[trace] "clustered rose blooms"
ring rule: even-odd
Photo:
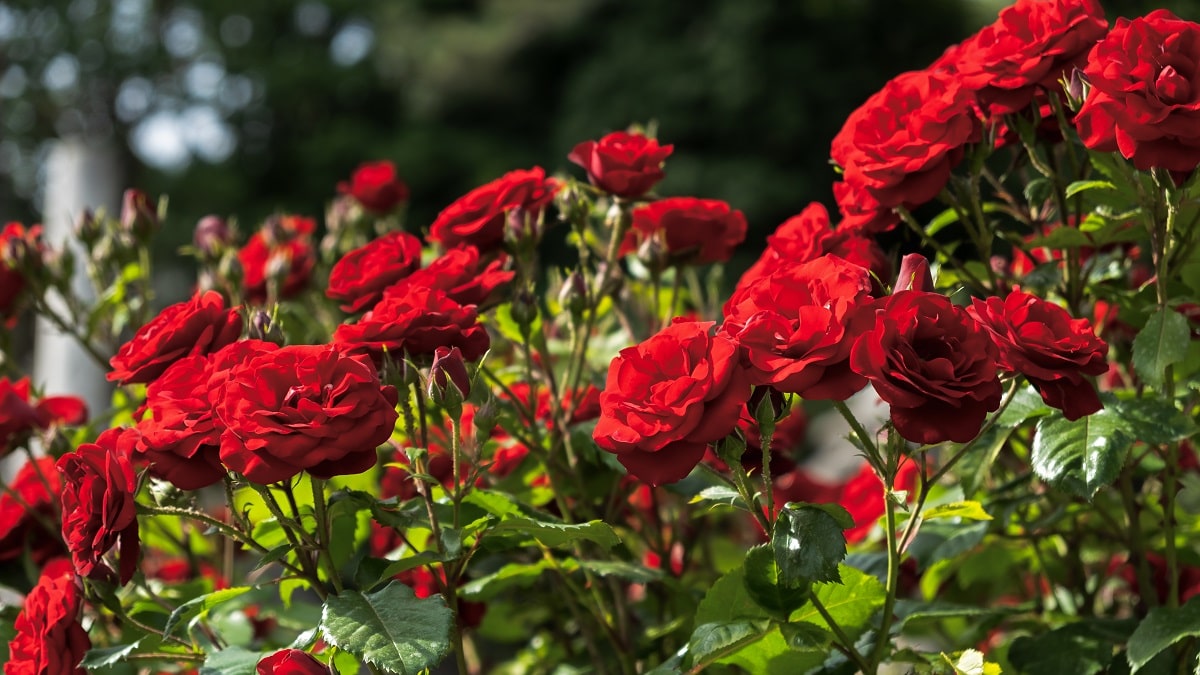
[[[409,198],[408,186],[398,177],[395,165],[388,160],[361,164],[353,173],[349,182],[340,182],[337,187],[339,193],[350,195],[366,210],[379,214],[389,213]]]
[[[342,309],[347,312],[359,312],[376,303],[381,299],[385,290],[419,269],[421,264],[422,242],[413,235],[399,231],[384,235],[344,255],[333,267],[330,273],[326,296],[342,302]]]
[[[315,264],[315,253],[312,242],[312,237],[316,229],[315,221],[311,218],[297,215],[283,215],[270,217],[260,230],[254,234],[238,253],[238,260],[242,269],[242,289],[248,301],[256,303],[265,302],[268,296],[268,283],[273,280],[279,284],[277,291],[280,300],[295,296],[307,285]]]
[[[63,514],[62,529],[77,575],[128,583],[137,568],[140,548],[135,500],[137,481],[132,465],[125,453],[98,444],[86,443],[57,460],[57,467],[63,478],[62,502]],[[102,557],[114,546],[118,546],[119,576],[115,575]]]
[[[27,596],[14,625],[16,635],[9,644],[9,659],[4,668],[4,675],[86,675],[87,671],[78,665],[91,647],[91,642],[79,619],[82,599],[82,593],[68,561],[56,558],[44,567],[37,584]]]
[[[265,657],[258,662],[256,669],[257,675],[329,675],[330,669],[308,653],[295,649],[285,649]]]
[[[546,177],[544,168],[534,167],[528,170],[514,170],[464,195],[443,210],[431,225],[429,239],[448,249],[467,244],[486,252],[500,248],[503,244],[509,218],[515,218],[519,228],[523,228],[526,217],[537,221],[541,212],[553,199],[554,195],[561,186],[558,180]]]
[[[500,252],[495,258],[485,259],[475,247],[461,246],[447,251],[433,261],[425,268],[419,269],[384,290],[384,297],[408,294],[412,289],[426,288],[444,291],[449,298],[462,305],[475,305],[482,309],[498,303],[515,275],[515,271],[503,269],[508,258]]]
[[[31,383],[28,377],[13,382],[8,378],[0,378],[0,457],[18,447],[33,431],[46,429],[56,424],[79,425],[85,423],[89,414],[86,405],[80,398],[72,396],[53,396],[43,397],[35,401],[31,399]]]
[[[235,341],[242,333],[242,320],[237,308],[227,308],[223,296],[214,290],[195,295],[192,299],[169,306],[137,331],[132,339],[125,343],[110,360],[111,370],[107,375],[107,379],[125,384],[148,383],[161,375],[174,362],[184,357],[211,353]]]
[[[440,290],[417,287],[401,295],[388,295],[355,324],[342,324],[336,330],[332,342],[348,349],[364,349],[380,363],[385,350],[399,358],[403,353],[413,357],[432,356],[437,347],[446,346],[459,347],[465,360],[478,360],[488,349],[491,342],[486,330],[479,322],[476,307],[472,305],[461,306]]]
[[[568,156],[569,160],[585,169],[591,184],[608,193],[618,197],[629,198],[641,197],[664,178],[662,164],[673,151],[673,145],[660,145],[657,141],[641,134],[619,131],[608,134],[598,141],[585,141],[577,144]]]
[[[632,213],[632,226],[620,248],[621,254],[633,252],[641,242],[660,236],[671,262],[699,265],[728,261],[735,249],[745,239],[747,224],[742,211],[732,209],[728,203],[718,200],[687,197],[674,197],[657,200],[634,209]]]
[[[0,493],[0,562],[19,560],[27,547],[35,564],[40,564],[52,557],[66,553],[60,534],[58,502],[62,484],[61,478],[55,467],[55,459],[51,457],[40,457],[24,464],[10,483],[11,493],[7,491]]]

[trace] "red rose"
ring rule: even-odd
[[[268,484],[288,479],[305,470],[319,478],[361,473],[372,467],[377,460],[376,448],[388,440],[398,417],[395,407],[399,398],[394,387],[381,385],[376,371],[367,357],[346,354],[334,346],[290,346],[260,353],[230,371],[227,382],[220,392],[215,411],[226,427],[221,439],[220,456],[223,463],[255,483]]]
[[[147,387],[145,409],[150,413],[136,425],[140,436],[136,446],[139,459],[149,462],[151,474],[185,490],[194,490],[220,482],[226,472],[219,459],[220,436],[223,427],[214,416],[210,398],[211,356],[197,355],[177,362]]]
[[[643,135],[619,131],[608,134],[598,141],[584,141],[575,146],[568,156],[569,160],[585,169],[591,184],[615,196],[627,198],[636,198],[645,194],[664,177],[662,164],[673,151],[673,145],[660,145],[657,140],[648,138]]]
[[[328,667],[307,653],[296,649],[284,649],[262,659],[257,663],[256,672],[260,675],[329,675],[331,671]]]
[[[86,422],[88,413],[85,402],[73,396],[62,396],[44,397],[35,402],[31,400],[30,380],[26,377],[14,383],[7,378],[0,378],[0,457],[19,446],[35,430],[46,429],[55,424],[79,425]]]
[[[160,375],[174,362],[188,356],[211,353],[236,340],[242,332],[242,321],[237,308],[227,309],[223,297],[214,290],[195,295],[191,300],[168,306],[148,323],[140,328],[131,340],[124,344],[110,361],[113,370],[107,376],[108,381],[119,381],[125,384],[151,382]]]
[[[394,164],[388,160],[361,164],[353,173],[349,183],[340,182],[337,187],[338,193],[351,195],[364,209],[379,214],[386,214],[408,199],[409,193],[408,187],[398,176]]]
[[[332,268],[326,293],[327,297],[343,302],[342,309],[347,312],[358,312],[378,302],[387,288],[408,276],[421,266],[422,243],[418,238],[405,232],[392,232],[346,254]]]
[[[41,226],[26,228],[18,222],[9,222],[0,229],[0,322],[10,327],[14,325],[25,288],[25,278],[18,266],[33,251],[40,257],[41,249]]]
[[[744,354],[752,369],[750,376],[754,384],[769,385],[782,392],[798,394],[806,399],[844,400],[866,385],[865,377],[851,370],[848,361],[853,340],[868,326],[856,319],[862,306],[870,300],[871,282],[867,269],[833,256],[825,256],[807,263],[785,267],[736,291],[724,307],[725,322],[720,331],[746,350]]]
[[[50,563],[44,568],[37,584],[26,597],[22,608],[15,621],[15,636],[9,645],[9,660],[4,667],[4,675],[86,675],[87,671],[78,665],[91,647],[91,642],[79,619],[82,599],[82,593],[67,561],[60,559]]]
[[[447,248],[465,245],[475,246],[482,251],[488,251],[502,247],[509,214],[515,214],[523,224],[525,218],[537,219],[542,211],[551,201],[560,184],[556,179],[547,178],[541,166],[527,170],[515,170],[471,191],[444,209],[431,226],[429,238]]]
[[[658,200],[639,207],[632,212],[632,226],[622,245],[621,254],[633,252],[641,242],[661,233],[668,253],[675,262],[691,264],[704,264],[727,261],[746,236],[747,224],[741,211],[731,209],[727,203],[719,200],[675,197]]]
[[[280,299],[291,297],[302,291],[308,282],[315,263],[315,254],[311,238],[316,226],[314,219],[293,215],[271,217],[259,231],[255,233],[238,253],[238,258],[243,274],[243,291],[249,301],[260,304],[266,301],[268,294],[268,280],[275,280],[279,283],[278,294]]]
[[[86,443],[57,460],[57,467],[63,478],[62,502],[63,512],[63,533],[77,573],[82,577],[112,579],[114,573],[102,557],[114,546],[119,546],[120,584],[128,583],[137,567],[140,549],[135,501],[136,477],[129,459],[125,454],[94,444]]]
[[[1095,45],[1089,55],[1084,74],[1090,85],[1087,96],[1075,119],[1080,138],[1086,147],[1103,152],[1119,152],[1141,170],[1159,167],[1174,172],[1190,172],[1200,164],[1200,87],[1196,84],[1200,71],[1200,25],[1180,19],[1164,8],[1132,21],[1121,17],[1105,38]]]
[[[426,288],[409,288],[405,295],[389,295],[356,323],[339,325],[333,337],[333,342],[351,348],[364,348],[378,360],[385,349],[399,357],[403,352],[413,357],[432,356],[437,347],[459,347],[465,360],[472,361],[479,359],[489,348],[490,340],[486,330],[477,320],[476,308],[470,305],[464,306],[452,301],[443,291]]]
[[[1098,376],[1106,373],[1108,369],[1106,358],[1108,345],[1096,335],[1087,319],[1072,319],[1065,309],[1019,290],[1011,292],[1004,300],[994,296],[986,300],[974,299],[969,314],[989,332],[999,351],[997,365],[1006,372],[1023,374],[1037,390],[1048,405],[1061,409],[1068,420],[1074,420],[1103,408],[1094,387],[1084,376]]]
[[[1001,388],[996,369],[996,348],[986,333],[964,310],[955,306],[943,295],[918,291],[901,291],[879,302],[876,309],[874,327],[861,335],[852,346],[850,368],[868,379],[882,399],[891,405],[891,419],[898,433],[907,440],[925,444],[947,441],[968,442],[977,435],[988,412],[999,408]]]
[[[1037,95],[1052,92],[1063,93],[1059,80],[1070,75],[1072,69],[1081,62],[1096,42],[1104,37],[1108,27],[1102,8],[1096,0],[1018,0],[1015,4],[1001,11],[997,20],[984,28],[953,52],[948,66],[954,71],[964,87],[975,92],[981,107],[991,116],[1014,113],[1029,107]]]
[[[425,268],[418,270],[385,290],[384,296],[407,295],[413,288],[426,288],[444,291],[448,297],[462,305],[475,305],[482,308],[495,304],[508,283],[514,278],[516,272],[503,270],[505,259],[503,253],[483,266],[478,248],[468,246],[461,246],[447,251]]]
[[[58,504],[58,496],[61,491],[61,477],[55,469],[55,459],[44,455],[33,462],[26,462],[17,473],[9,487],[20,499],[15,498],[7,491],[0,493],[0,561],[18,560],[28,545],[34,562],[39,565],[49,558],[66,552],[60,534]]]
[[[861,185],[853,184],[842,181],[833,184],[833,193],[842,219],[838,229],[848,229],[869,235],[890,231],[897,225],[900,219],[890,207],[885,207]]]
[[[900,205],[908,208],[922,204],[934,198],[948,182],[951,170],[961,159],[965,145],[980,139],[980,124],[973,109],[974,96],[953,77],[943,72],[926,70],[903,73],[887,83],[884,88],[851,114],[831,145],[831,156],[844,170],[844,180],[853,189],[865,192],[887,210]]]
[[[614,453],[629,472],[644,482],[656,485],[678,481],[685,477],[700,460],[709,444],[723,438],[732,431],[751,392],[749,374],[740,366],[737,345],[723,334],[713,334],[714,322],[678,321],[641,343],[622,350],[610,365],[605,387],[600,397],[601,415],[594,431],[594,439],[602,449]]]

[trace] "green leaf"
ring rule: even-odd
[[[927,521],[942,518],[961,518],[969,520],[984,521],[993,520],[992,516],[987,513],[979,502],[968,500],[941,505],[930,509],[921,514],[922,519]]]
[[[1132,359],[1135,372],[1149,385],[1155,388],[1162,385],[1166,367],[1184,359],[1190,340],[1190,329],[1187,319],[1172,309],[1159,309],[1149,319],[1144,327],[1134,339]]]
[[[1090,190],[1115,190],[1116,186],[1109,181],[1101,180],[1083,180],[1070,183],[1065,190],[1065,197],[1069,199],[1075,195]]]
[[[1096,634],[1086,623],[1074,623],[1034,637],[1021,637],[1014,640],[1009,650],[1008,658],[1019,672],[1031,675],[1060,675],[1067,673],[1083,675],[1104,672],[1111,660],[1114,647],[1112,643]]]
[[[744,498],[735,490],[726,486],[712,486],[704,488],[689,501],[689,504],[694,504],[706,502],[712,504],[721,504],[748,511],[749,509]]]
[[[372,590],[377,586],[402,572],[424,565],[443,561],[443,557],[435,551],[426,551],[395,560],[368,557],[361,561],[355,573],[355,580],[359,587],[366,590]]]
[[[1152,609],[1136,628],[1128,641],[1128,660],[1134,674],[1158,654],[1183,638],[1200,636],[1200,595],[1191,599],[1181,607],[1177,608],[1160,607]]]
[[[853,519],[845,509],[835,504],[801,504],[789,503],[784,506],[774,527],[771,545],[783,581],[792,583],[804,581],[819,582],[830,581],[841,582],[837,567],[846,556],[846,542],[843,530],[854,527]]]
[[[746,588],[745,569],[739,567],[722,576],[710,587],[697,608],[694,620],[696,625],[726,622],[744,618],[769,618],[768,613],[751,598]]]
[[[592,573],[602,577],[614,577],[638,583],[650,583],[662,579],[664,575],[662,570],[645,567],[637,564],[620,561],[600,561],[585,560],[577,562],[580,567]]]
[[[839,571],[844,583],[840,584],[821,583],[813,585],[812,592],[821,602],[834,620],[854,639],[869,627],[871,617],[883,606],[887,591],[877,578],[852,567],[842,565]],[[827,623],[811,604],[792,613],[790,623],[805,622],[813,624],[823,629],[830,629]]]
[[[1027,420],[1034,417],[1040,417],[1051,413],[1053,409],[1044,402],[1040,394],[1031,386],[1026,386],[1017,392],[1007,407],[996,419],[996,424],[1001,427],[1012,428],[1019,426]]]
[[[940,601],[929,602],[901,599],[896,602],[895,613],[900,619],[900,627],[904,627],[910,623],[917,623],[925,621],[937,621],[945,619],[962,618],[973,619],[972,623],[977,624],[984,619],[1018,613],[1022,610],[1018,607],[1006,607],[967,605]]]
[[[461,595],[472,600],[486,601],[507,590],[514,588],[527,588],[533,585],[545,570],[550,568],[550,563],[544,559],[531,564],[521,563],[511,563],[504,566],[494,573],[471,581],[460,588]]]
[[[257,675],[257,663],[271,652],[254,652],[238,647],[229,647],[222,650],[210,653],[203,664],[199,669],[199,675]]]
[[[139,647],[141,640],[132,643],[102,648],[94,648],[87,651],[79,666],[85,668],[102,668],[111,666],[121,662],[125,657],[134,652]]]
[[[609,524],[596,520],[578,524],[564,524],[540,522],[521,517],[505,519],[489,531],[488,536],[515,535],[526,535],[520,539],[527,540],[531,539],[549,547],[556,547],[568,545],[581,540],[591,541],[606,548],[610,548],[621,543],[621,539]]]
[[[689,639],[688,648],[689,663],[693,669],[709,664],[724,656],[732,654],[763,637],[772,628],[769,620],[744,620],[727,623],[708,623],[697,626]]]
[[[781,577],[781,571],[771,549],[765,545],[752,547],[748,552],[745,559],[745,579],[746,589],[755,602],[773,616],[784,619],[793,611],[805,605],[808,601],[811,582],[806,578],[788,581]]]
[[[401,675],[409,675],[438,664],[449,651],[452,613],[440,596],[417,600],[412,589],[398,582],[393,582],[373,594],[350,591],[327,598],[322,612],[321,631],[329,643],[371,664]]]
[[[179,606],[172,612],[163,628],[164,635],[170,635],[180,624],[203,616],[215,606],[251,591],[254,587],[242,586],[218,590],[198,597],[188,601]]]
[[[1144,397],[1122,400],[1110,394],[1103,394],[1101,398],[1106,410],[1111,411],[1119,421],[1123,428],[1131,437],[1149,444],[1163,444],[1185,439],[1200,431],[1192,420],[1170,402],[1159,398],[1152,392],[1145,392]]]
[[[1064,249],[1089,247],[1094,245],[1091,239],[1085,234],[1074,228],[1068,227],[1059,227],[1042,236],[1035,237],[1028,243],[1032,247],[1045,247],[1053,249]]]
[[[1040,478],[1069,492],[1090,500],[1099,489],[1115,480],[1125,460],[1131,441],[1118,414],[1106,409],[1073,421],[1068,421],[1059,414],[1043,419],[1038,423],[1031,454],[1032,469]]]

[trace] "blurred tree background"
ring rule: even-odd
[[[1004,0],[701,0],[650,3],[615,0],[405,0],[371,3],[354,0],[248,1],[240,0],[0,0],[0,218],[38,221],[48,143],[67,136],[111,141],[120,151],[125,184],[171,197],[163,254],[189,240],[193,223],[204,214],[237,215],[245,231],[276,210],[319,215],[335,187],[361,160],[392,159],[412,189],[409,226],[420,231],[449,201],[508,170],[538,164],[552,171],[575,171],[564,157],[575,143],[636,122],[655,122],[661,139],[676,145],[660,193],[722,198],[746,213],[751,229],[744,256],[752,259],[770,231],[813,199],[832,205],[828,144],[848,113],[894,74],[927,65],[947,47],[993,19]],[[1137,15],[1160,3],[1124,0],[1104,2],[1109,17]],[[1183,17],[1196,18],[1194,1],[1166,3]]]

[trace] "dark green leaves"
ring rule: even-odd
[[[1042,419],[1038,424],[1032,450],[1032,467],[1040,478],[1069,492],[1090,500],[1099,488],[1113,482],[1119,473],[1133,438],[1126,432],[1126,426],[1117,414],[1109,410],[1102,411],[1070,422],[1058,414]]]
[[[745,559],[745,581],[746,589],[755,602],[773,616],[785,620],[792,611],[801,607],[808,601],[810,582],[806,579],[785,580],[770,548],[764,545],[749,549]]]
[[[439,596],[418,600],[410,588],[398,582],[394,582],[374,593],[351,591],[327,598],[323,609],[321,628],[328,642],[366,662],[400,675],[414,674],[437,664],[449,652],[452,613]]]
[[[1190,330],[1187,319],[1177,312],[1168,308],[1163,308],[1154,313],[1134,340],[1132,360],[1135,371],[1147,384],[1157,387],[1163,385],[1165,368],[1184,359],[1190,342]]]
[[[1180,608],[1159,607],[1151,610],[1134,631],[1128,642],[1128,661],[1135,673],[1158,654],[1183,638],[1200,636],[1200,597],[1194,597]]]
[[[846,542],[843,530],[852,528],[855,524],[849,513],[840,506],[832,504],[817,505],[788,503],[780,512],[772,537],[771,545],[781,580],[787,583],[841,581],[837,567],[846,556]]]

